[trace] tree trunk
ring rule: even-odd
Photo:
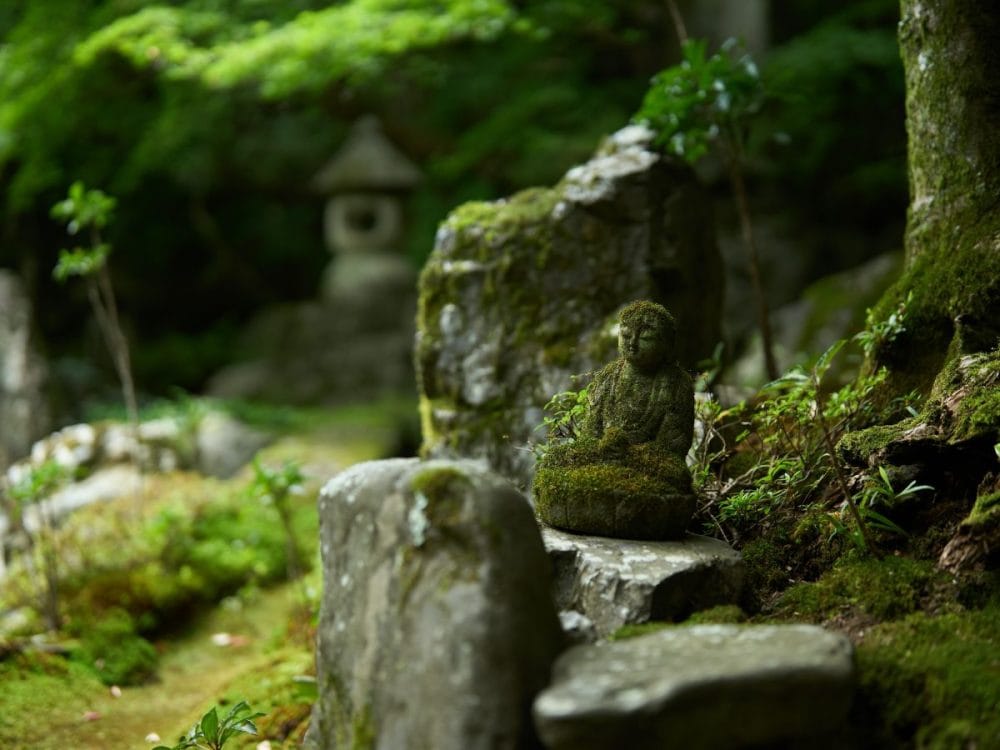
[[[928,396],[919,414],[896,424],[845,435],[837,449],[851,464],[867,465],[869,473],[878,467],[907,466],[918,470],[917,481],[932,485],[945,513],[948,501],[975,501],[957,534],[941,553],[939,564],[953,572],[978,564],[989,554],[996,554],[996,541],[1000,536],[1000,399],[1000,211],[1000,3],[995,0],[901,0],[900,42],[906,76],[910,198],[905,239],[905,268],[900,279],[872,312],[876,320],[884,320],[910,294],[904,319],[905,332],[878,346],[868,366],[889,368],[889,397],[917,387]]]
[[[1000,4],[993,0],[902,0],[899,36],[905,70],[910,196],[905,242],[906,265],[902,277],[877,306],[875,318],[883,321],[912,290],[913,298],[907,310],[906,332],[877,350],[872,364],[889,366],[894,391],[901,392],[916,387],[926,392],[940,368],[960,350],[992,348],[1000,322]]]

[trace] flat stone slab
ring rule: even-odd
[[[556,660],[553,683],[534,702],[534,718],[541,737],[549,750],[638,750],[672,748],[688,750],[724,749],[822,736],[843,724],[853,692],[853,649],[847,637],[809,625],[760,626],[706,625],[671,628],[628,640],[576,646]]]
[[[652,620],[676,620],[702,608],[737,602],[742,589],[744,572],[741,555],[722,541],[689,533],[683,540],[661,542],[618,539],[571,534],[543,526],[541,534],[553,566],[555,598],[558,610],[580,613],[590,621],[597,636],[606,637],[625,624],[643,623]]]

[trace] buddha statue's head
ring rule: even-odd
[[[661,305],[648,301],[636,301],[623,308],[619,315],[619,354],[634,367],[643,372],[654,372],[659,369],[673,357],[676,332],[676,324],[672,315]]]

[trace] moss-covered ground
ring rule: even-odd
[[[64,631],[51,638],[60,653],[47,653],[17,635],[0,638],[0,747],[21,750],[152,747],[145,739],[152,732],[171,745],[211,706],[244,700],[267,715],[259,721],[261,737],[230,743],[231,748],[252,747],[266,738],[274,749],[299,746],[313,698],[313,626],[320,584],[318,566],[303,580],[284,584],[284,542],[273,510],[246,494],[249,470],[222,482],[187,473],[148,476],[140,503],[132,497],[78,511],[65,526]],[[267,465],[297,460],[307,478],[305,492],[293,499],[294,525],[311,557],[315,560],[317,524],[315,496],[321,482],[349,464],[397,453],[401,419],[416,412],[414,403],[395,402],[323,412],[287,412],[256,407],[252,420],[279,433],[279,438],[258,456]],[[30,587],[14,568],[0,591],[8,607],[31,596]],[[120,697],[113,696],[111,684],[120,684]],[[84,532],[88,549],[80,551]]]

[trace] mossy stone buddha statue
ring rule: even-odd
[[[619,358],[596,373],[588,391],[588,407],[580,434],[574,441],[551,446],[539,463],[533,485],[536,509],[542,521],[554,527],[580,533],[632,539],[668,539],[683,536],[696,507],[685,458],[693,439],[694,397],[692,378],[674,361],[675,320],[663,306],[647,301],[638,301],[627,306],[620,312]]]

